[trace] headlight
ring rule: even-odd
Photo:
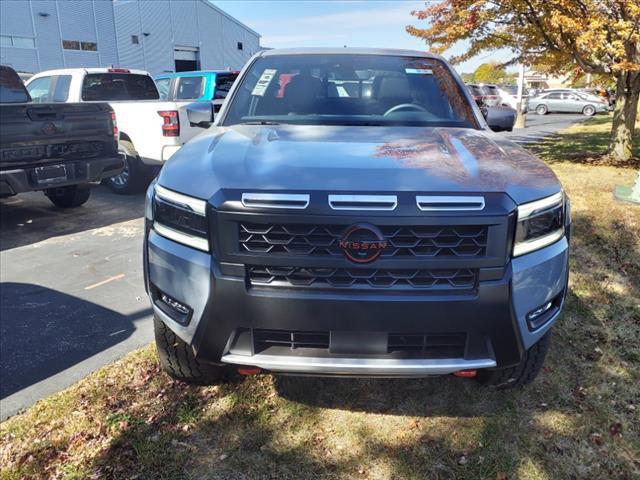
[[[156,184],[153,202],[153,229],[160,235],[179,243],[204,251],[209,251],[209,242],[208,225],[206,215],[206,201],[187,196],[167,189]]]
[[[513,252],[513,256],[519,256],[539,249],[549,245],[561,239],[565,232],[565,206],[564,193],[562,192],[543,199],[518,206],[518,215]]]

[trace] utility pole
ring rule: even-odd
[[[526,121],[525,116],[523,112],[523,96],[524,84],[525,66],[522,61],[519,65],[519,72],[517,90],[517,101],[516,105],[517,113],[515,122],[514,127],[519,129],[526,128]]]

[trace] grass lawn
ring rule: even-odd
[[[564,314],[557,325],[546,367],[531,387],[503,392],[478,387],[474,381],[449,377],[420,380],[347,380],[260,376],[209,387],[193,387],[174,381],[159,370],[152,346],[141,349],[87,377],[72,388],[44,400],[0,425],[0,479],[45,478],[84,479],[88,478],[247,479],[259,478],[482,479],[640,479],[640,207],[615,202],[611,193],[616,184],[633,184],[636,170],[605,165],[597,158],[607,140],[608,117],[598,117],[539,147],[541,156],[553,167],[571,197],[573,220],[570,291]]]

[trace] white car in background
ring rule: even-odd
[[[517,85],[502,85],[497,88],[503,104],[517,110]],[[523,89],[522,100],[522,111],[527,112],[528,91],[525,89]]]
[[[35,102],[108,102],[115,112],[119,134],[119,148],[126,156],[126,166],[121,174],[106,181],[107,185],[116,193],[130,193],[141,191],[162,165],[185,143],[202,130],[189,122],[186,106],[192,102],[161,101],[154,80],[147,71],[118,68],[75,68],[45,71],[35,75],[26,82],[26,87]],[[213,107],[211,103],[211,119],[213,119]],[[199,105],[199,109],[207,108],[207,105]]]

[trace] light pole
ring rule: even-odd
[[[523,112],[523,100],[524,80],[525,68],[524,63],[521,62],[519,66],[519,71],[517,91],[517,99],[516,106],[517,112],[514,127],[518,129],[526,128],[526,121],[525,116]]]

